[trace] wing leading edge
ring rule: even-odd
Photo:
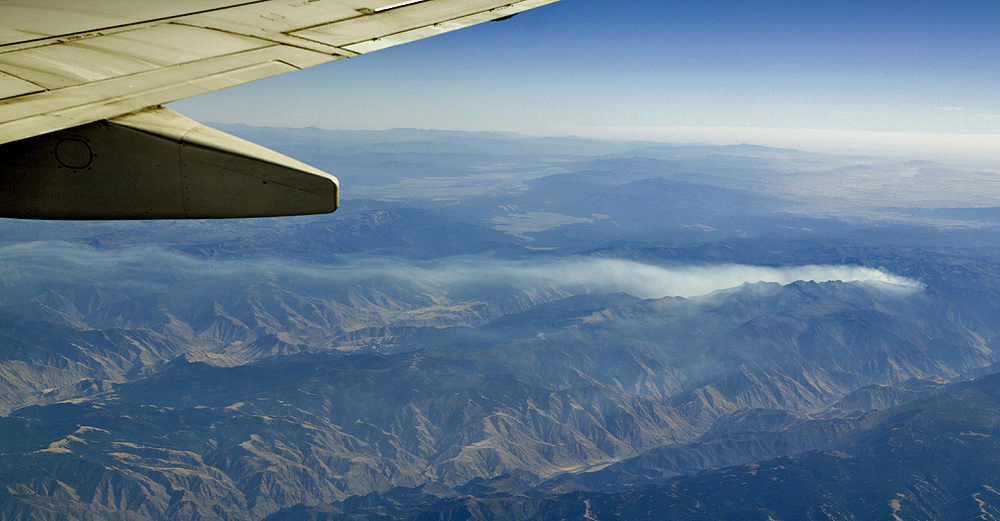
[[[556,0],[419,0],[390,4],[382,0],[272,0],[251,2],[176,0],[156,3],[97,0],[0,0],[0,157],[5,181],[0,189],[0,217],[55,219],[116,219],[253,217],[333,212],[337,207],[338,185],[334,177],[269,150],[207,128],[159,106],[172,101],[396,45],[521,12]]]

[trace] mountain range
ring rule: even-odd
[[[345,170],[385,166],[384,176],[357,184],[368,199],[348,200],[335,215],[263,221],[132,223],[0,223],[0,519],[734,519],[960,519],[996,515],[991,463],[1000,317],[1000,265],[992,258],[990,212],[909,207],[867,208],[880,218],[847,217],[834,211],[800,214],[805,192],[774,188],[862,161],[759,147],[678,147],[405,131],[335,145],[322,131],[243,129],[314,162],[340,158]]]

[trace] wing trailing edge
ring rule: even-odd
[[[0,189],[0,217],[59,220],[184,219],[265,217],[329,213],[337,209],[339,188],[337,178],[271,150],[202,125],[166,108],[159,107],[109,120],[97,122],[0,146],[4,182]]]

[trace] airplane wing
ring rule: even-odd
[[[329,213],[338,207],[338,183],[333,176],[256,145],[203,126],[160,105],[196,95],[404,43],[483,22],[504,18],[557,0],[319,0],[72,0],[0,0],[0,217],[55,219],[154,219],[251,217]]]

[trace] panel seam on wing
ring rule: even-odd
[[[308,51],[348,58],[361,55],[360,54],[340,47],[299,37],[293,34],[281,32],[269,32],[262,34],[252,34],[215,27],[205,24],[197,24],[181,20],[170,21],[171,24],[181,26],[213,31],[226,34],[251,38],[277,45],[299,48]],[[317,49],[317,45],[322,46]]]
[[[223,78],[230,75],[253,70],[270,65],[279,64],[298,70],[302,69],[283,60],[274,59],[246,66],[232,68],[210,74],[195,77],[173,84],[156,87],[128,93],[124,95],[103,99],[99,103],[105,105],[113,105],[117,103],[127,103],[133,99],[163,91],[168,91],[183,85],[196,88],[198,83],[215,78]],[[97,104],[95,100],[86,100],[81,103],[61,107],[55,110],[32,114],[0,122],[0,128],[42,118],[63,117],[64,113],[85,108]],[[100,81],[45,91],[19,97],[23,100],[34,96],[43,96],[69,92],[79,89],[88,89],[100,84],[107,82],[119,81],[126,77],[117,77]],[[142,110],[149,105],[141,107],[133,107],[118,113],[111,114],[99,119],[110,119]],[[85,123],[71,120],[68,124],[54,126],[47,131],[55,131],[73,127]],[[162,71],[183,67],[183,64],[135,74],[132,77],[158,73]],[[10,139],[0,138],[0,144],[26,138],[34,134],[26,133],[22,136],[16,136]],[[170,103],[176,98],[168,96],[166,100],[160,101],[156,104]],[[175,99],[181,99],[187,96],[181,96]]]
[[[366,37],[346,43],[340,43],[337,47],[359,54],[365,54],[364,52],[354,51],[348,47],[368,42],[382,40],[432,27],[444,25],[489,13],[498,13],[514,7],[525,2],[521,0],[490,8],[459,14],[452,17],[421,25],[410,27],[393,32],[382,34],[377,37]],[[294,33],[303,33],[326,27],[364,18],[390,14],[404,8],[422,4],[432,0],[418,0],[414,2],[405,2],[388,7],[381,11],[374,10],[370,13],[363,13],[359,16],[333,22],[323,23],[296,29]],[[297,34],[293,36],[322,44],[322,41]]]
[[[269,2],[270,0],[252,0],[247,2],[234,5],[164,17],[127,24],[115,25],[79,33],[72,33],[16,42],[0,46],[0,54],[7,52],[7,48],[28,45],[27,49],[47,44],[71,42],[78,37],[96,33],[95,37],[125,31],[171,22],[183,17],[195,16]]]

